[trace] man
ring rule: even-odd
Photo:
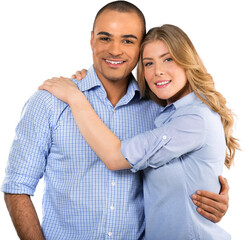
[[[141,173],[133,174],[128,170],[111,172],[107,169],[90,148],[81,136],[74,121],[69,107],[45,91],[37,91],[25,105],[21,119],[17,127],[16,136],[11,149],[8,167],[2,189],[5,194],[5,200],[14,224],[21,239],[102,239],[106,238],[121,239],[144,239],[144,222],[142,180]],[[121,139],[128,138],[152,128],[154,120],[161,108],[153,102],[142,100],[136,82],[131,73],[137,62],[139,53],[139,47],[145,33],[145,20],[140,10],[130,3],[123,1],[117,1],[107,5],[99,11],[95,19],[91,40],[94,66],[89,69],[86,77],[83,81],[77,82],[78,87],[86,96],[100,117],[115,134]],[[197,204],[204,210],[203,215],[214,221],[219,220],[226,210],[228,204],[223,204],[225,197],[207,192],[208,199],[196,195]],[[43,202],[43,221],[41,226],[29,196],[34,194],[39,179],[44,176],[45,188]]]

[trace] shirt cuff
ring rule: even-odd
[[[32,196],[33,196],[37,185],[39,181],[39,180],[28,177],[21,175],[15,174],[13,175],[6,175],[6,176],[1,187],[1,191],[6,193],[17,194],[26,194]]]
[[[121,142],[121,152],[125,159],[128,161],[132,168],[131,171],[134,172],[145,169],[145,168],[150,167],[150,164],[149,159],[160,149],[170,141],[170,138],[167,133],[161,130],[165,130],[161,128],[157,128],[155,129],[138,135],[132,138],[122,141]]]

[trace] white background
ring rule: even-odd
[[[93,20],[98,9],[110,1],[93,1],[73,0],[69,1],[45,0],[41,1],[27,0],[9,0],[0,2],[0,76],[1,80],[0,103],[1,114],[0,123],[0,143],[1,149],[0,154],[0,182],[2,183],[5,168],[11,143],[14,137],[14,130],[19,119],[22,107],[26,101],[43,81],[54,76],[70,76],[77,70],[89,67],[92,63],[91,51],[89,43]],[[227,99],[229,105],[237,115],[236,125],[233,133],[239,139],[243,150],[236,155],[235,164],[230,171],[225,170],[224,175],[229,180],[230,190],[230,203],[229,210],[220,225],[232,234],[232,240],[249,239],[247,215],[249,214],[249,200],[248,191],[249,175],[248,152],[249,142],[247,137],[249,133],[248,120],[248,88],[249,28],[249,18],[246,0],[187,0],[158,0],[148,1],[130,0],[143,11],[147,20],[147,29],[166,23],[177,25],[189,35],[208,70],[214,78],[217,88]],[[18,239],[7,211],[1,193],[0,200],[0,239]],[[33,199],[39,216],[41,219],[41,203],[43,184],[41,180]]]

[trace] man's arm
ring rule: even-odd
[[[5,202],[14,225],[18,235],[22,240],[43,240],[45,239],[43,235],[39,220],[35,209],[29,195],[17,194],[9,194],[5,193],[4,196]]]
[[[207,191],[199,190],[196,194],[192,195],[193,203],[198,207],[197,210],[202,216],[216,223],[220,221],[227,211],[228,210],[229,198],[228,191],[229,193],[229,186],[226,179],[221,176],[219,176],[221,187],[220,193],[218,194]]]

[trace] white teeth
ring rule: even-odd
[[[158,86],[166,84],[170,82],[170,81],[171,80],[167,81],[156,83],[156,85],[160,85]]]
[[[122,60],[121,62],[111,61],[106,59],[105,61],[108,63],[115,64],[122,64],[123,62]]]

